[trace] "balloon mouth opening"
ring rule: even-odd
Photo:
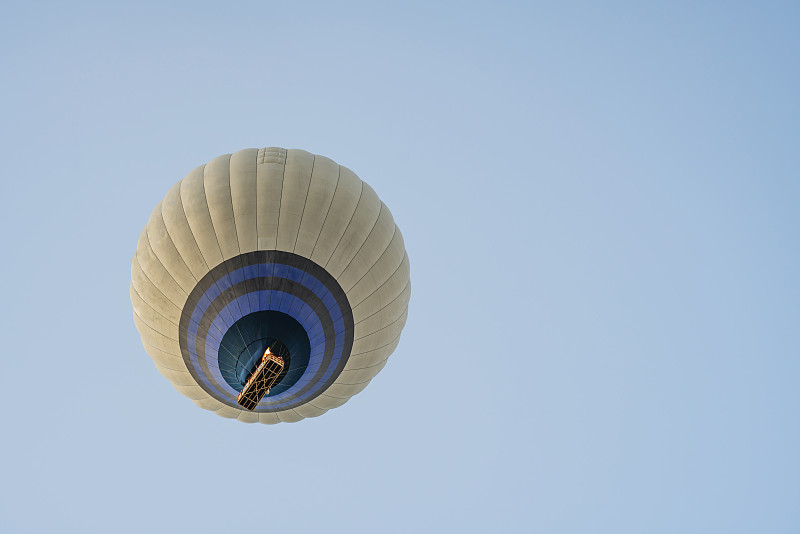
[[[229,326],[219,342],[208,334],[202,342],[212,351],[217,342],[216,363],[221,377],[229,388],[233,403],[237,403],[238,394],[245,388],[247,382],[260,365],[267,350],[282,360],[283,366],[271,388],[269,396],[264,398],[259,410],[263,409],[270,400],[293,389],[309,367],[310,347],[310,340],[305,327],[292,317],[282,312],[271,310],[249,313]],[[213,327],[219,332],[219,328]]]

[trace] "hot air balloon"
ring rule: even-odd
[[[221,156],[197,168],[173,186],[155,208],[139,238],[132,262],[130,290],[134,320],[143,344],[161,374],[180,392],[200,407],[243,422],[273,424],[318,416],[343,404],[362,390],[384,366],[400,340],[410,297],[410,265],[401,234],[389,210],[372,188],[350,170],[327,158],[296,149],[247,149]]]

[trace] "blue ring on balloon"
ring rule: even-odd
[[[313,371],[317,370],[321,364],[321,355],[318,349],[320,344],[324,352],[324,337],[320,337],[320,320],[308,306],[304,304],[300,309],[308,314],[289,314],[304,326],[311,342],[312,348],[309,366],[304,378]],[[237,306],[241,309],[242,300],[247,295],[243,295],[219,310],[217,315],[212,322],[212,326],[216,327],[219,331],[227,330],[240,318],[244,316],[236,310]],[[217,387],[225,383],[218,366],[218,352],[219,342],[210,344],[207,340],[206,345],[207,351],[205,355],[206,363],[213,375],[216,384],[205,382],[219,393],[221,393]],[[285,292],[279,299],[275,291],[269,291],[269,299],[259,291],[259,301],[263,303],[278,303],[277,310],[285,313],[291,310],[291,305],[283,307],[280,303],[293,301],[296,297],[289,295],[287,300]],[[193,363],[199,364],[196,345],[196,333],[192,336],[190,330],[189,348]],[[329,308],[328,310],[335,319],[333,324],[341,327],[336,330],[336,335],[343,335],[343,330],[341,322],[341,313],[336,306],[335,312]],[[223,290],[230,286],[224,282],[221,289],[215,284],[215,290],[204,294],[210,305],[199,309],[204,313],[211,304],[211,296],[220,294],[219,289]],[[264,407],[273,404],[275,400],[286,397],[282,395],[274,399],[266,397],[259,406]],[[341,352],[341,346],[334,346],[335,362],[338,362]],[[193,322],[193,326],[199,326],[199,323]],[[295,392],[290,389],[287,394]],[[267,311],[261,309],[257,311]]]
[[[272,311],[283,313],[300,323],[307,333],[311,346],[307,368],[296,382],[285,390],[264,398],[255,411],[262,412],[279,411],[304,404],[323,392],[341,372],[352,349],[353,329],[352,311],[342,289],[329,273],[308,259],[289,253],[274,251],[261,251],[238,256],[216,267],[200,281],[188,300],[181,317],[181,347],[188,369],[205,391],[222,402],[234,406],[238,392],[225,380],[219,367],[219,348],[225,333],[240,319],[255,312]]]

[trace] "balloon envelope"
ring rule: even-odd
[[[223,417],[268,424],[299,421],[339,406],[363,389],[382,368],[398,343],[406,319],[410,293],[409,262],[401,234],[389,211],[370,186],[345,167],[300,149],[247,149],[219,157],[195,169],[171,188],[153,211],[140,237],[132,263],[131,297],[135,322],[144,346],[162,375],[194,403]],[[267,396],[250,412],[237,403],[237,397],[268,347],[286,361],[283,370]]]

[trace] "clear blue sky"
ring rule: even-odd
[[[0,441],[0,531],[7,532],[415,532],[653,533],[800,533],[800,70],[800,9],[796,2],[393,2],[211,2],[46,2],[5,2],[0,15],[0,98],[3,252],[0,272],[3,432]],[[161,377],[138,341],[128,294],[130,260],[149,213],[176,180],[216,155],[264,145],[298,148],[329,156],[366,179],[394,212],[411,258],[413,291],[407,327],[390,363],[362,394],[320,418],[269,427],[228,421],[198,408]]]

